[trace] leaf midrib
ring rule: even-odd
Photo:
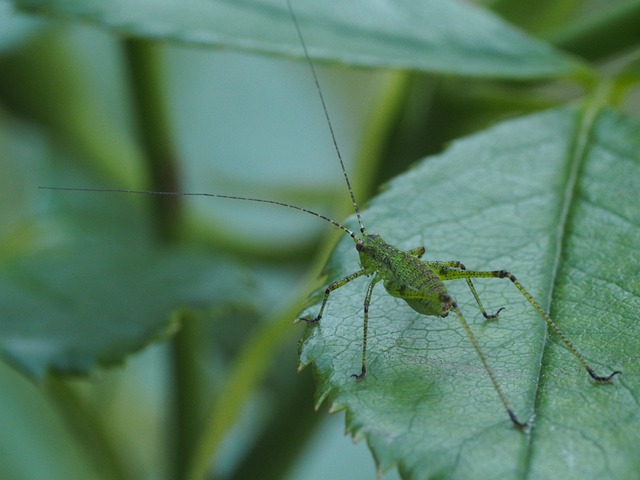
[[[557,224],[555,239],[555,253],[550,271],[551,278],[549,291],[542,305],[546,312],[550,312],[553,296],[559,281],[558,277],[563,258],[564,248],[568,230],[569,217],[575,203],[578,181],[586,156],[596,118],[602,107],[603,103],[604,92],[600,91],[595,93],[592,97],[585,100],[583,105],[578,112],[577,126],[571,139],[571,146],[568,153],[569,161],[569,170],[562,197],[562,202]],[[543,359],[546,355],[549,347],[549,329],[547,326],[542,341],[542,345],[533,404],[535,413],[540,409],[540,393],[544,384],[543,369]],[[533,454],[533,448],[535,429],[533,429],[528,439],[524,462],[525,478],[530,478],[530,467]]]

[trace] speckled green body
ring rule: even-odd
[[[365,234],[362,239],[358,248],[361,266],[370,274],[376,274],[374,281],[382,281],[387,292],[392,296],[404,299],[414,310],[424,315],[439,316],[446,316],[451,308],[452,300],[446,289],[439,273],[445,266],[435,266],[428,262],[424,262],[415,254],[424,250],[406,252],[384,241],[379,234]]]

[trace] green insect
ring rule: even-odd
[[[335,136],[332,124],[316,72],[290,1],[285,1],[311,71],[337,156],[358,222],[360,233],[356,233],[340,223],[312,210],[282,202],[264,199],[218,194],[129,190],[125,189],[104,189],[41,187],[56,190],[146,194],[176,196],[198,196],[270,204],[300,211],[317,217],[339,228],[352,238],[359,256],[361,269],[331,283],[326,287],[319,311],[314,318],[300,318],[311,325],[320,322],[332,292],[352,281],[364,276],[371,277],[364,299],[361,366],[359,371],[351,376],[361,382],[367,374],[367,342],[369,311],[374,287],[381,281],[388,294],[403,300],[414,310],[422,315],[446,317],[453,312],[477,354],[501,402],[514,426],[521,430],[527,427],[527,423],[516,416],[505,396],[478,342],[453,297],[448,292],[444,282],[455,280],[465,280],[484,318],[490,321],[497,320],[502,308],[491,314],[487,313],[471,279],[484,278],[507,279],[514,285],[597,383],[611,383],[613,377],[622,372],[617,370],[605,376],[598,375],[557,325],[511,272],[504,270],[482,271],[467,270],[460,261],[439,261],[421,260],[425,250],[423,246],[404,251],[387,242],[378,234],[370,234],[365,228]]]

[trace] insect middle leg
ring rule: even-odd
[[[415,256],[419,258],[423,257],[422,256],[425,252],[425,248],[424,246],[420,246],[406,251],[409,255]]]
[[[499,314],[505,308],[503,307],[499,309],[493,314],[488,314],[485,309],[470,278],[466,278],[467,283],[474,297],[483,316],[488,320],[493,320],[497,319]],[[438,268],[452,269],[466,270],[466,267],[460,261],[429,261],[429,265]],[[425,251],[425,247],[418,247],[407,251],[408,254],[421,258]]]
[[[494,314],[488,314],[482,303],[470,278],[465,278],[468,286],[472,293],[481,312],[485,319],[490,320],[496,320],[504,307],[500,308]],[[437,268],[439,267],[443,267],[447,269],[453,268],[455,269],[466,270],[466,267],[460,261],[430,261],[429,264]],[[407,253],[420,259],[425,252],[425,248],[421,246],[407,251]]]
[[[298,320],[304,321],[309,324],[319,322],[322,317],[324,311],[331,292],[343,286],[351,281],[364,275],[368,273],[366,269],[362,269],[335,281],[328,285],[325,291],[322,303],[319,311],[315,318],[311,319],[302,317]]]
[[[597,375],[593,369],[587,362],[568,338],[534,298],[522,285],[513,274],[505,270],[489,271],[470,271],[462,269],[449,269],[440,277],[444,280],[465,279],[470,287],[472,292],[480,306],[479,298],[471,281],[472,278],[505,278],[511,281],[514,285],[544,320],[548,326],[560,339],[594,380],[599,383],[610,383],[613,377],[618,374],[623,373],[617,369],[607,376],[603,376]],[[495,315],[501,311],[499,310]]]

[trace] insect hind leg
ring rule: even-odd
[[[623,373],[618,369],[606,376],[597,375],[593,369],[586,361],[566,335],[560,329],[553,319],[544,311],[540,305],[526,289],[522,285],[513,274],[505,270],[485,271],[473,271],[461,269],[460,270],[450,269],[446,273],[442,278],[444,280],[465,279],[470,287],[479,305],[480,303],[479,298],[472,285],[471,278],[505,278],[511,281],[512,283],[544,320],[548,327],[553,331],[590,375],[592,379],[599,383],[611,383],[614,376]],[[500,309],[496,314],[500,312]]]
[[[527,423],[519,420],[507,400],[497,380],[493,371],[489,365],[485,355],[480,348],[479,344],[469,325],[465,319],[456,303],[454,301],[452,308],[472,345],[480,359],[483,366],[488,375],[495,390],[500,400],[508,414],[514,426],[520,430],[524,430],[527,426]]]

